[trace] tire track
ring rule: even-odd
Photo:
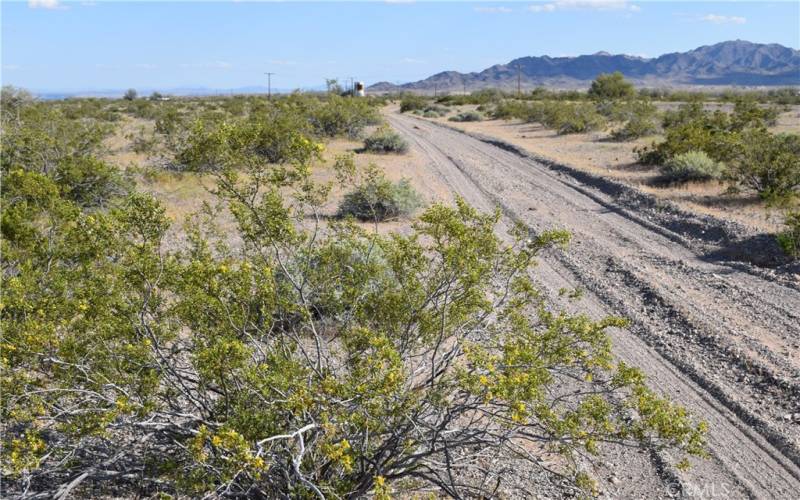
[[[617,357],[643,368],[652,384],[709,422],[709,446],[713,460],[697,461],[690,471],[679,474],[685,496],[710,497],[794,498],[800,490],[800,469],[790,458],[796,451],[792,444],[758,418],[742,418],[743,409],[695,367],[689,353],[684,357],[659,355],[644,341],[671,340],[672,334],[658,331],[666,326],[686,336],[700,329],[724,350],[733,330],[744,330],[745,344],[757,353],[764,338],[773,343],[800,337],[785,312],[800,306],[800,295],[730,268],[702,261],[672,232],[624,211],[586,186],[578,185],[538,163],[441,126],[403,116],[391,116],[390,122],[413,141],[415,147],[431,160],[431,165],[446,184],[480,210],[492,210],[498,204],[509,219],[521,221],[535,231],[560,226],[572,230],[577,240],[568,254],[555,254],[544,257],[536,275],[550,293],[564,287],[585,286],[589,291],[580,308],[597,317],[615,313],[633,318],[633,328],[611,332]],[[731,289],[748,292],[754,286],[784,295],[760,302],[755,293],[736,293],[745,299],[741,304],[729,301],[725,290],[717,287],[719,281],[730,284]],[[765,354],[754,361],[770,364],[758,368],[767,374],[777,370],[794,377],[797,368],[789,361]],[[783,337],[762,324],[771,318],[783,331]],[[788,384],[784,393],[796,396],[796,384]],[[666,490],[654,493],[658,497],[672,492]],[[643,492],[638,494],[650,497],[654,492]],[[683,261],[686,270],[674,263]],[[727,361],[725,355],[713,361]]]

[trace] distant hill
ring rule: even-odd
[[[397,85],[382,81],[368,88],[371,92],[384,92],[410,90],[427,92],[473,90],[488,88],[516,89],[518,72],[522,87],[526,89],[542,85],[555,86],[563,88],[578,88],[587,86],[598,74],[619,71],[635,83],[642,86],[744,85],[749,86],[800,85],[800,51],[775,44],[760,44],[737,40],[705,46],[683,53],[669,53],[656,58],[645,58],[627,55],[614,55],[604,52],[574,57],[522,57],[505,64],[494,65],[480,72],[462,73],[455,71],[445,71],[420,81]]]

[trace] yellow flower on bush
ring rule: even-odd
[[[323,454],[330,460],[340,465],[345,472],[351,472],[353,467],[354,462],[350,443],[345,439],[342,440],[334,444],[325,444],[322,448]]]

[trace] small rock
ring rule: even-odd
[[[609,482],[615,485],[619,484],[621,482],[619,478],[616,476],[612,476],[609,478]]]

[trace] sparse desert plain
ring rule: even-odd
[[[538,101],[482,92],[451,99],[482,101],[477,105],[405,95],[358,99],[327,94],[260,97],[35,102],[18,90],[5,89],[17,106],[4,122],[8,194],[7,264],[11,270],[36,253],[29,245],[49,247],[32,283],[11,272],[7,287],[5,362],[18,367],[5,390],[16,425],[41,422],[12,442],[17,475],[10,489],[125,496],[130,483],[124,470],[147,471],[145,446],[169,450],[177,438],[178,469],[194,478],[182,487],[169,467],[156,466],[148,492],[212,487],[280,492],[259,479],[277,472],[279,459],[305,453],[296,445],[318,447],[320,466],[296,468],[322,493],[359,479],[353,465],[392,444],[396,429],[380,426],[395,418],[410,440],[429,440],[385,457],[384,470],[404,470],[404,459],[425,471],[451,453],[435,444],[442,431],[459,458],[446,479],[433,473],[399,478],[386,487],[400,495],[416,491],[453,495],[495,480],[497,494],[508,498],[584,494],[617,497],[705,496],[789,498],[799,487],[800,274],[779,236],[795,202],[792,189],[767,200],[733,173],[744,166],[739,133],[775,142],[800,131],[797,106],[763,102],[657,103],[649,112],[655,126],[640,137],[621,140],[614,133],[626,122],[597,115],[590,131],[566,133],[548,119],[492,118],[506,108],[565,110],[639,107],[638,101]],[[642,164],[639,149],[678,142],[669,119],[690,130],[696,121],[718,120],[720,131],[711,154],[731,155],[718,178],[667,178],[663,166]],[[306,372],[257,390],[253,369],[266,370],[276,362]],[[31,318],[24,313],[40,286],[74,288]],[[133,357],[123,362],[101,332],[112,314]],[[266,435],[265,423],[248,423],[278,410],[278,430],[293,418],[296,434]],[[94,449],[72,466],[36,454],[48,449],[68,457],[78,446]],[[374,495],[384,483],[369,472],[362,491]],[[112,435],[135,452],[119,454],[106,444]],[[72,477],[79,469],[102,458],[109,465]],[[42,164],[44,175],[18,169],[22,161]],[[375,303],[392,314],[371,320]],[[549,375],[534,383],[529,377],[539,368]],[[59,190],[45,190],[50,174]],[[419,411],[412,428],[401,423]],[[26,337],[32,327],[49,333]],[[271,320],[258,311],[271,306]],[[142,441],[141,427],[154,429]]]
[[[800,497],[800,116],[800,3],[531,0],[527,2],[94,2],[32,0],[1,3],[0,112],[0,499],[476,499],[795,499]]]

